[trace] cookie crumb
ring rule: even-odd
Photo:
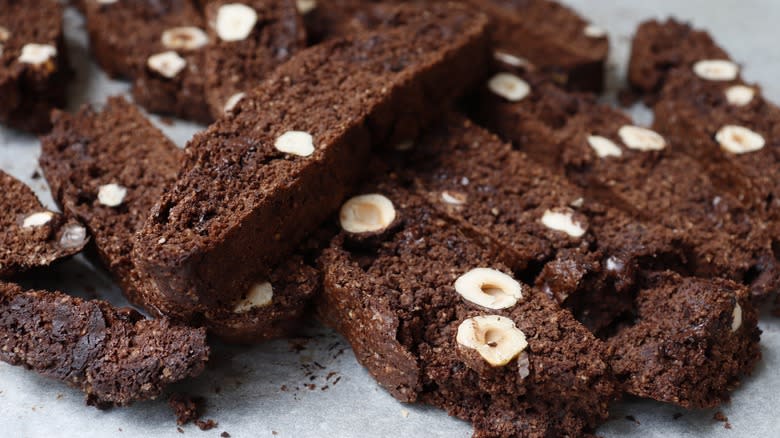
[[[168,401],[169,405],[173,410],[176,417],[177,425],[181,426],[189,423],[198,420],[201,414],[202,406],[205,400],[201,397],[193,397],[185,394],[175,393],[170,396]]]
[[[184,432],[184,431],[181,427],[177,427],[177,432],[181,434],[185,433]]]
[[[720,422],[728,422],[728,417],[720,411],[718,411],[714,414],[713,419]]]
[[[409,418],[408,417],[410,413],[409,411],[405,409],[401,409],[401,416],[405,418]]]
[[[196,420],[195,423],[202,431],[207,431],[212,429],[219,425],[219,424],[212,419],[207,419],[209,420]]]
[[[220,435],[221,438],[230,438],[231,436],[227,431],[223,431]]]

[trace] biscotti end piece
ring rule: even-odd
[[[486,50],[486,18],[457,4],[444,3],[427,6],[402,6],[398,11],[416,7],[420,17],[401,22],[399,26],[333,41],[303,51],[276,70],[272,76],[238,103],[233,112],[193,139],[187,147],[187,157],[177,182],[165,193],[139,235],[134,251],[138,267],[153,277],[157,292],[187,304],[229,303],[293,251],[297,244],[337,209],[351,186],[360,176],[371,146],[396,143],[411,137],[482,75]]]
[[[636,317],[634,325],[624,328],[608,341],[611,367],[628,393],[690,408],[712,408],[728,401],[730,392],[739,384],[740,378],[750,373],[761,356],[759,344],[760,331],[757,326],[757,313],[750,301],[749,292],[732,281],[685,278],[667,272],[652,276],[638,294],[636,300]]]
[[[52,0],[33,0],[25,2],[10,0],[1,0],[0,5],[0,103],[0,122],[13,128],[44,134],[50,128],[49,113],[54,108],[62,108],[65,104],[67,84],[73,75],[68,63],[66,48],[64,42],[62,21],[63,9],[59,2]]]
[[[147,281],[136,271],[130,255],[133,237],[148,215],[154,202],[159,198],[165,185],[174,181],[184,153],[179,149],[140,112],[138,108],[121,97],[111,97],[99,111],[87,105],[76,114],[58,113],[53,117],[54,125],[52,132],[42,139],[42,153],[39,161],[52,190],[53,197],[64,211],[83,222],[89,230],[101,260],[121,286],[129,300],[138,306],[144,306],[144,300],[140,295],[140,282]]]
[[[205,8],[204,12],[212,45],[206,50],[202,74],[205,78],[205,93],[213,118],[220,118],[234,106],[239,97],[254,88],[279,65],[305,47],[306,33],[295,0],[277,0],[271,1],[255,0],[239,2],[232,0],[209,1]]]
[[[23,366],[45,376],[63,381],[85,392],[88,404],[100,407],[120,406],[157,397],[168,384],[197,375],[203,370],[209,354],[204,330],[175,325],[166,319],[147,320],[131,309],[118,309],[103,301],[86,301],[57,292],[25,291],[13,284],[0,283],[0,359],[13,365]]]
[[[0,278],[7,278],[34,268],[47,266],[57,260],[71,256],[81,251],[89,240],[86,228],[77,221],[47,209],[40,202],[30,188],[20,181],[0,170],[0,203],[3,207],[0,217],[0,225],[3,231],[0,235],[0,245],[3,249],[0,253]]]

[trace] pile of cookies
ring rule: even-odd
[[[3,173],[0,277],[0,359],[64,381],[85,391],[88,403],[104,407],[157,397],[167,384],[199,374],[208,360],[207,333],[228,342],[251,343],[292,335],[310,310],[349,341],[359,362],[398,400],[431,404],[474,424],[476,436],[578,436],[593,432],[608,416],[610,403],[627,393],[689,408],[718,407],[760,360],[758,308],[774,299],[780,279],[780,155],[774,153],[780,128],[780,110],[740,77],[740,67],[705,33],[675,20],[645,22],[636,32],[629,72],[630,89],[656,112],[653,128],[639,126],[621,110],[599,103],[609,45],[607,33],[566,7],[549,0],[380,1],[228,0],[80,0],[94,60],[112,77],[131,79],[134,104],[119,96],[70,114],[62,110],[71,73],[62,32],[62,6],[55,0],[0,1],[0,123],[41,134],[41,166],[62,214],[46,210],[24,184]],[[82,251],[104,264],[130,301],[153,317],[56,292],[22,290],[15,279]],[[181,151],[138,108],[208,124]]]

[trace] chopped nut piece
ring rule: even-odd
[[[224,107],[224,112],[227,113],[231,112],[236,106],[245,96],[245,92],[238,92],[229,97]]]
[[[157,54],[148,57],[147,66],[152,70],[169,79],[175,77],[185,68],[187,63],[185,59],[173,51],[169,51]]]
[[[619,129],[618,133],[622,141],[628,148],[641,151],[656,151],[664,149],[666,146],[666,140],[658,133],[649,129],[630,125],[625,125]]]
[[[82,246],[87,237],[87,231],[84,226],[73,224],[65,227],[59,241],[60,246],[67,249],[76,248]]]
[[[204,31],[197,27],[191,26],[184,26],[170,29],[164,31],[161,37],[161,42],[166,48],[174,50],[196,50],[205,46],[209,42],[208,37]]]
[[[741,154],[753,152],[762,149],[765,145],[765,139],[759,134],[745,127],[733,125],[726,125],[719,130],[716,134],[715,139],[725,151],[736,154]]]
[[[546,210],[541,219],[542,224],[553,230],[560,231],[565,233],[572,237],[578,238],[584,235],[586,231],[586,227],[574,220],[574,211],[568,208],[559,208],[552,210]]]
[[[37,228],[45,225],[51,221],[54,215],[52,212],[47,211],[45,212],[37,212],[30,215],[26,217],[23,221],[22,228]]]
[[[10,37],[11,35],[10,31],[5,27],[1,26],[0,27],[0,43],[6,42]]]
[[[458,327],[456,339],[460,347],[476,350],[483,359],[492,366],[496,367],[505,366],[519,355],[528,345],[524,334],[511,319],[497,315],[485,315],[466,319]]]
[[[503,52],[497,51],[494,54],[494,58],[498,61],[513,67],[520,67],[525,68],[530,66],[530,63],[527,59]]]
[[[305,15],[313,10],[317,7],[317,0],[296,0],[296,6],[298,11],[301,15]]]
[[[46,44],[40,44],[30,43],[23,46],[21,53],[19,57],[19,62],[34,65],[40,65],[45,63],[57,55],[57,50],[54,46]]]
[[[391,225],[396,217],[396,211],[391,201],[386,197],[380,194],[367,194],[354,197],[348,200],[342,207],[340,213],[340,223],[342,228],[349,233],[360,233],[381,231]]]
[[[584,29],[583,33],[586,37],[591,38],[604,38],[608,35],[606,30],[600,27],[593,24],[588,24]]]
[[[246,313],[254,308],[267,306],[272,303],[273,295],[273,290],[272,285],[268,282],[264,282],[253,285],[246,297],[238,303],[234,309],[234,313]]]
[[[590,135],[587,140],[592,149],[596,152],[597,156],[601,158],[605,158],[611,156],[618,157],[622,156],[622,150],[611,140],[602,136]]]
[[[311,134],[301,131],[288,131],[277,138],[275,142],[275,148],[281,152],[305,157],[313,154],[315,150],[313,143],[313,138]]]
[[[441,194],[442,201],[448,204],[453,205],[462,205],[466,203],[467,197],[465,194],[459,192],[447,191],[443,191]]]
[[[510,276],[497,270],[486,268],[475,268],[460,276],[454,283],[454,288],[465,300],[489,309],[495,310],[513,307],[522,297],[522,289],[520,283]]]
[[[122,204],[127,193],[127,189],[120,185],[113,183],[100,186],[98,194],[98,202],[103,205],[110,207],[116,207]]]
[[[725,92],[726,97],[728,102],[733,105],[738,106],[744,106],[750,103],[753,99],[755,95],[755,90],[750,87],[742,85],[735,85],[728,88]]]
[[[488,81],[488,88],[494,93],[510,101],[515,102],[519,101],[527,97],[530,92],[530,87],[528,83],[522,79],[510,73],[498,73]]]
[[[739,303],[736,303],[733,312],[732,322],[731,327],[731,332],[735,332],[741,327],[742,323],[742,309]]]
[[[694,64],[693,70],[696,75],[703,79],[713,81],[730,81],[736,79],[740,70],[738,65],[728,60],[702,60]]]
[[[216,33],[222,41],[238,41],[246,39],[255,27],[258,17],[256,11],[250,7],[240,3],[234,3],[221,6],[218,11],[215,26]]]

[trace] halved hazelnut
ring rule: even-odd
[[[511,319],[497,315],[483,315],[464,320],[458,327],[456,339],[459,346],[463,348],[474,350],[489,364],[494,367],[505,366],[519,355],[528,345],[524,334]]]
[[[147,61],[147,65],[149,69],[169,79],[176,77],[187,65],[187,61],[174,51],[168,51],[150,56]]]
[[[127,193],[127,189],[119,184],[113,183],[99,186],[98,197],[98,202],[103,205],[110,207],[116,207],[122,204]]]
[[[527,97],[530,92],[530,85],[522,79],[510,73],[498,73],[488,81],[488,88],[494,93],[512,102],[517,102]]]
[[[702,60],[695,63],[693,67],[693,70],[696,75],[703,79],[713,81],[730,81],[737,78],[740,70],[738,65],[728,60],[714,59],[716,60]]]
[[[735,85],[726,89],[725,93],[727,101],[731,104],[735,106],[744,106],[750,103],[753,99],[755,95],[755,89],[744,85]]]
[[[238,92],[229,97],[224,107],[224,112],[227,113],[231,112],[236,106],[245,96],[245,92]]]
[[[620,136],[621,140],[628,148],[641,151],[656,151],[664,149],[666,146],[666,140],[658,133],[649,129],[631,125],[624,125],[619,129],[618,134]]]
[[[164,31],[161,37],[161,41],[164,47],[174,50],[196,50],[205,46],[209,42],[208,37],[204,31],[197,27],[191,26],[183,26],[169,29]]]
[[[261,282],[263,283],[258,283],[252,286],[245,298],[238,302],[234,309],[234,313],[245,313],[253,309],[267,306],[272,303],[273,295],[273,288],[270,282]]]
[[[571,209],[566,207],[564,208],[558,208],[545,211],[541,219],[542,224],[548,228],[557,231],[563,232],[572,237],[578,238],[584,235],[587,227],[574,219],[574,211]]]
[[[591,135],[587,139],[589,145],[595,152],[598,157],[603,158],[609,157],[611,156],[618,157],[622,156],[622,150],[611,140],[603,136]]]
[[[736,303],[732,313],[732,317],[731,332],[735,332],[741,327],[742,323],[742,308],[739,303]]]
[[[275,148],[281,152],[304,157],[312,155],[314,153],[315,149],[313,142],[313,136],[307,132],[299,131],[287,131],[276,139],[275,144]]]
[[[745,127],[733,125],[726,125],[717,132],[715,138],[723,150],[735,154],[741,154],[748,153],[760,150],[765,146],[765,139],[759,134]]]
[[[296,0],[296,6],[298,11],[301,15],[305,15],[313,10],[317,7],[317,0]]]
[[[341,226],[345,231],[356,234],[361,233],[382,231],[392,224],[396,217],[396,211],[391,201],[386,197],[380,194],[366,194],[351,198],[342,206],[339,217]]]
[[[522,289],[520,283],[510,276],[500,271],[487,268],[475,268],[462,275],[455,281],[454,288],[465,300],[486,308],[494,310],[505,309],[515,306],[522,297]]]
[[[441,200],[447,204],[452,205],[461,205],[465,204],[467,200],[467,196],[461,192],[451,191],[442,191],[441,194]]]
[[[57,55],[57,50],[54,46],[47,44],[40,44],[30,43],[24,45],[18,59],[19,62],[34,65],[40,65],[46,63]]]
[[[224,41],[238,41],[246,39],[255,27],[258,19],[257,12],[252,8],[240,3],[223,4],[218,10],[215,25],[216,32],[220,39]]]
[[[37,212],[30,215],[24,218],[22,226],[24,228],[37,228],[45,225],[51,221],[54,215],[55,214],[49,211],[42,212]]]

